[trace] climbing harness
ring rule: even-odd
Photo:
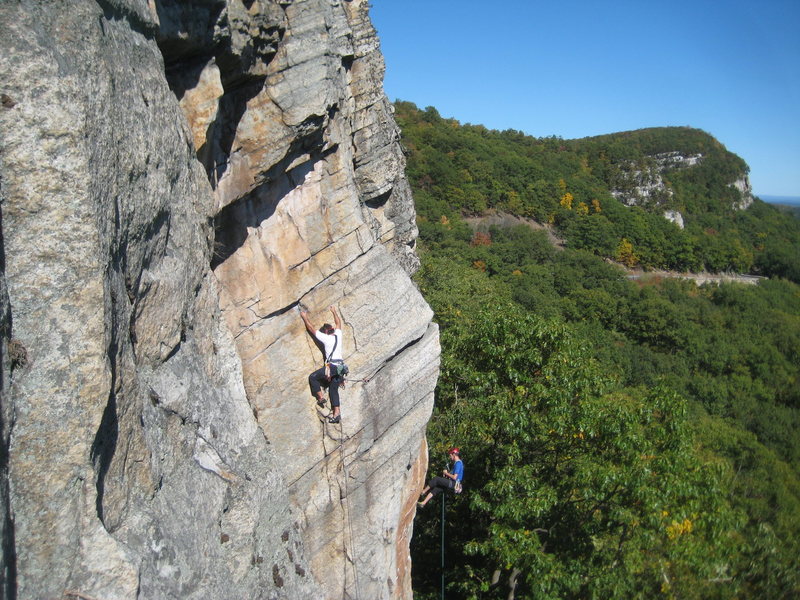
[[[348,366],[340,359],[334,359],[332,358],[338,343],[338,337],[334,336],[334,344],[332,349],[325,362],[325,378],[330,382],[334,379],[338,379],[341,383],[342,387],[345,387],[346,381],[345,376],[350,373]]]
[[[328,380],[338,379],[341,381],[345,381],[345,376],[349,373],[349,369],[343,361],[339,360],[334,360],[325,364],[325,375]]]

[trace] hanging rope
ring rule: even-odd
[[[441,505],[442,509],[441,520],[441,538],[440,542],[441,552],[441,600],[444,600],[445,596],[445,500],[446,492],[441,493],[442,500]]]
[[[349,535],[350,547],[352,558],[351,562],[356,595],[354,599],[358,600],[361,598],[358,574],[358,570],[356,566],[355,542],[353,533],[351,513],[349,504],[350,502],[348,487],[349,474],[348,474],[345,460],[344,447],[345,440],[341,422],[339,422],[339,436],[338,440],[339,444],[338,449],[340,453],[340,457],[344,480],[343,519]],[[347,546],[345,542],[344,554],[345,558],[344,565],[344,585],[346,594],[347,582]]]
[[[339,438],[332,437],[338,444],[344,482],[343,488],[344,494],[343,503],[343,538],[345,526],[349,535],[351,560],[355,590],[355,600],[361,600],[360,588],[356,563],[355,542],[353,532],[348,485],[349,476],[345,459],[344,444],[346,440],[343,431],[341,420],[337,420],[339,427]],[[339,340],[334,336],[334,344],[330,353],[323,352],[323,363],[326,379],[331,382],[330,363]],[[352,599],[352,595],[347,592],[347,567],[348,557],[346,540],[343,540],[344,549],[343,578],[344,594]],[[341,387],[345,389],[347,382],[358,383],[369,383],[369,378],[360,379],[341,377]],[[340,325],[337,313],[333,312],[338,327]],[[305,309],[302,304],[298,304],[302,316]],[[305,325],[309,327],[308,321],[304,318]],[[318,402],[319,406],[324,406],[324,402]],[[309,329],[310,334],[314,335],[313,330]],[[326,422],[323,420],[323,428]],[[336,453],[335,449],[332,455]]]
[[[344,479],[344,488],[345,496],[344,500],[345,514],[345,518],[348,528],[352,558],[352,563],[357,600],[361,598],[356,561],[355,542],[352,525],[352,518],[350,508],[350,500],[348,488],[348,482],[349,476],[345,460],[344,449],[344,443],[340,443],[341,452],[341,456]],[[339,425],[340,433],[343,436],[342,426],[340,421]]]

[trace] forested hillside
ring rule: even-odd
[[[691,128],[656,128],[576,140],[530,137],[512,129],[500,132],[443,118],[432,107],[421,111],[408,102],[397,102],[395,115],[403,130],[403,141],[410,154],[407,174],[414,184],[417,207],[422,215],[446,216],[481,213],[489,209],[498,209],[551,225],[567,237],[569,246],[635,266],[681,270],[737,271],[780,276],[800,282],[800,223],[757,199],[748,211],[736,208],[749,199],[733,185],[747,176],[747,165],[707,133]],[[632,188],[650,175],[660,179],[647,197],[639,199],[637,206],[626,206],[619,197],[633,198]],[[663,217],[666,210],[682,213],[684,229]],[[687,160],[678,162],[656,174],[656,163],[679,156]],[[421,225],[424,235],[437,233],[424,218]]]
[[[396,114],[408,153],[408,171],[417,203],[422,267],[416,279],[440,323],[443,358],[435,415],[429,427],[432,475],[439,473],[447,446],[460,445],[466,468],[464,495],[447,497],[445,533],[447,598],[791,598],[800,593],[800,435],[800,286],[796,285],[800,234],[797,221],[759,201],[739,211],[740,193],[728,184],[746,174],[746,165],[705,133],[689,129],[655,129],[583,140],[535,139],[514,131],[498,132],[441,118],[436,111],[398,102]],[[440,506],[431,505],[418,513],[413,545],[415,598],[439,597]],[[657,153],[703,154],[699,166],[662,172],[668,193],[628,207],[611,193],[630,181],[631,164],[645,165]],[[771,276],[754,286],[735,284],[697,286],[689,281],[652,277],[631,281],[622,268],[603,259],[647,267],[749,271]],[[497,209],[540,222],[506,227],[475,228],[465,218]],[[684,230],[663,217],[665,209],[682,212]],[[563,248],[552,245],[553,232],[564,240]]]

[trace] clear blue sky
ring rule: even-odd
[[[517,129],[534,136],[554,135],[569,139],[654,126],[685,125],[706,130],[750,165],[750,180],[757,195],[800,196],[800,0],[675,0],[667,2],[644,0],[535,2],[531,0],[480,1],[476,0],[372,0],[370,14],[377,31],[386,63],[385,91],[390,100],[408,100],[423,108],[433,105],[442,116],[495,129]]]

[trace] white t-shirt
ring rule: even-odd
[[[315,331],[315,337],[324,345],[325,359],[326,361],[337,360],[342,360],[342,331],[339,329],[335,329],[333,335],[327,334],[320,331]],[[334,348],[334,342],[338,339]]]

